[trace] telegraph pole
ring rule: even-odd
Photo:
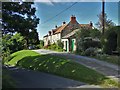
[[[104,36],[105,26],[105,20],[104,22],[105,14],[105,2],[106,1],[102,0],[102,33]]]

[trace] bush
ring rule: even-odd
[[[40,40],[40,44],[39,47],[40,49],[44,47],[44,41],[42,40]]]
[[[83,50],[87,50],[86,49],[91,47],[96,48],[100,48],[101,46],[101,45],[100,41],[94,40],[91,38],[86,38],[82,41],[81,42],[81,47]]]
[[[64,44],[59,40],[58,39],[57,44],[59,48],[63,48]]]
[[[103,46],[103,49],[104,53],[108,54],[112,54],[112,51],[116,51],[117,49],[117,35],[116,30],[113,29],[115,28],[112,28],[106,31],[104,36],[103,36],[101,44],[102,42]]]
[[[96,55],[95,48],[89,47],[91,48],[86,49],[84,53],[86,56],[95,56]]]
[[[63,51],[63,43],[59,40],[58,39],[57,43],[52,44],[44,47],[46,49],[48,49],[58,51]]]

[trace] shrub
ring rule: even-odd
[[[44,41],[42,40],[40,40],[40,43],[39,48],[43,48],[44,44]]]
[[[103,36],[101,44],[102,42],[103,46],[103,49],[104,53],[108,54],[112,54],[112,51],[116,51],[117,49],[117,35],[116,30],[113,29],[115,28],[112,28],[106,31],[104,36]]]
[[[59,40],[58,39],[57,44],[59,48],[63,48],[64,44]]]
[[[84,39],[83,43],[82,41],[82,46],[83,50],[87,50],[86,49],[91,47],[96,48],[100,48],[101,46],[101,45],[100,41],[95,40],[91,39]]]
[[[95,56],[96,55],[95,48],[89,47],[91,48],[86,49],[84,53],[86,56]]]

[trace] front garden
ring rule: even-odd
[[[77,42],[77,46],[78,46],[76,51],[75,53],[80,55],[96,58],[99,60],[101,60],[111,63],[118,65],[120,65],[119,62],[120,58],[119,54],[120,56],[120,30],[119,32],[120,27],[118,26],[114,26],[110,28],[105,31],[104,35],[102,34],[101,33],[99,30],[95,29],[90,30],[84,29],[81,30],[76,33]]]

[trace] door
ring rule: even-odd
[[[66,43],[66,52],[68,50],[67,47],[67,40]]]
[[[72,51],[74,51],[74,40],[72,40]]]

